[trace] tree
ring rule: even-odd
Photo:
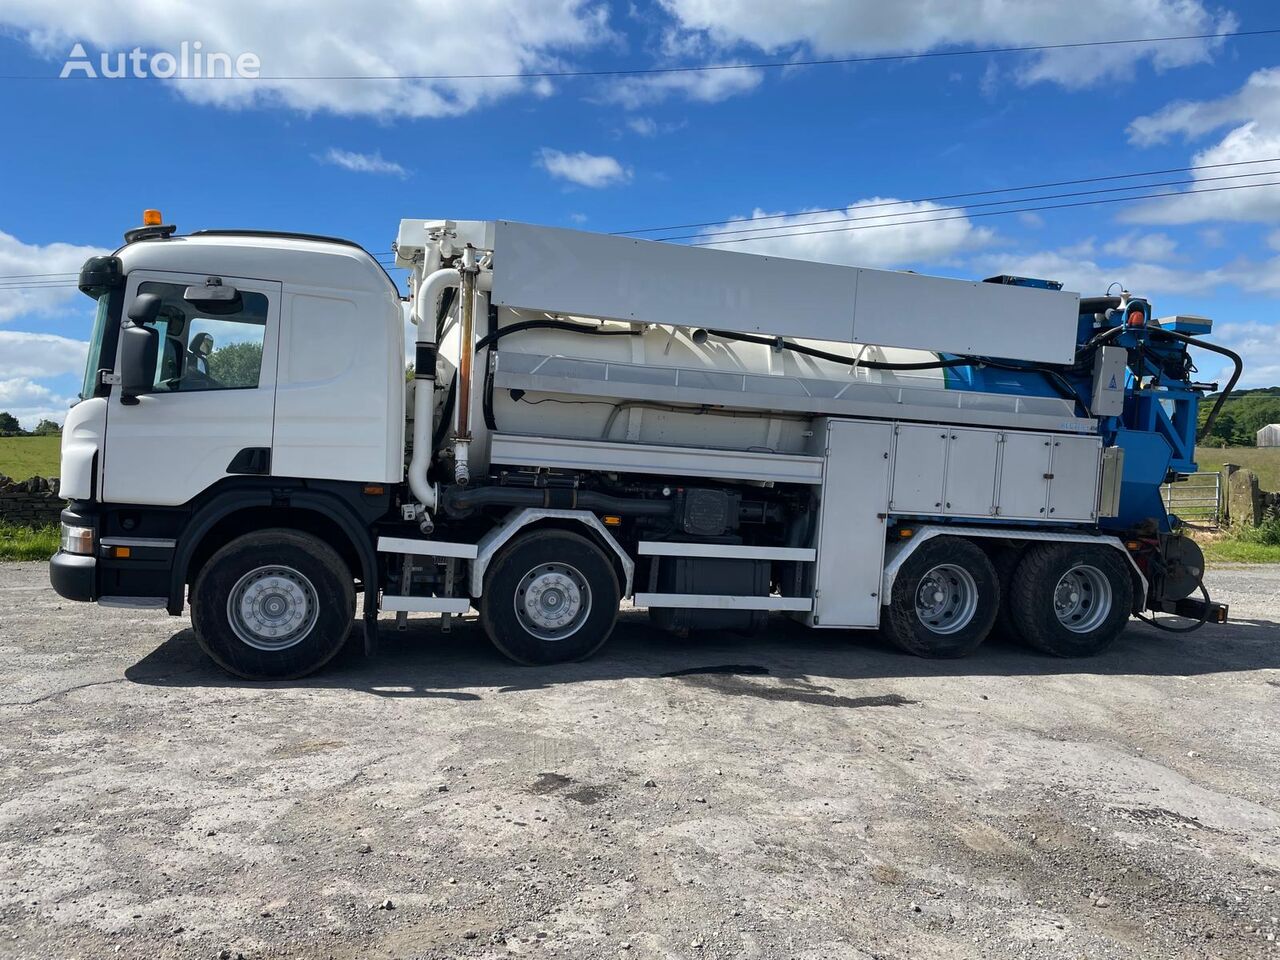
[[[252,387],[258,384],[262,362],[263,348],[261,344],[246,341],[230,344],[218,348],[208,356],[209,375],[224,387]]]
[[[62,430],[61,425],[51,420],[41,419],[31,434],[35,436],[56,436],[61,434]]]
[[[21,436],[26,434],[16,417],[9,413],[4,411],[0,411],[0,436]]]

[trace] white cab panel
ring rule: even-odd
[[[826,458],[819,517],[813,613],[807,620],[811,625],[826,627],[874,627],[878,624],[890,472],[893,425],[888,423],[833,420],[825,422]],[[824,422],[814,425],[819,439],[823,436]]]
[[[402,326],[387,298],[375,293],[285,286],[281,329],[272,472],[275,476],[358,481],[398,482],[402,478],[403,370]]]

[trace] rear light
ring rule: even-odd
[[[60,547],[63,552],[81,555],[92,555],[94,551],[94,529],[90,527],[71,525],[63,523],[61,527]]]

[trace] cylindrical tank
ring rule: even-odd
[[[619,441],[799,453],[807,449],[811,416],[793,412],[732,409],[730,396],[723,407],[711,408],[644,398],[633,399],[527,392],[514,396],[508,390],[493,391],[492,416],[499,432],[564,438]],[[523,353],[662,367],[877,383],[898,383],[918,388],[947,389],[943,370],[885,371],[812,357],[766,345],[703,335],[681,328],[647,326],[636,336],[601,336],[550,329],[525,330],[507,335],[496,346],[503,353]],[[853,359],[860,354],[863,361],[915,363],[939,359],[933,352],[798,340],[794,342]],[[488,359],[482,351],[476,362],[472,422],[476,435],[471,454],[474,461],[487,464],[487,448],[481,404]],[[458,354],[458,325],[450,322],[440,342],[440,383],[448,383],[454,376]],[[499,311],[499,328],[530,319],[546,319],[546,314],[531,314],[504,308]],[[585,318],[557,317],[592,327],[599,322]],[[628,330],[628,324],[605,324],[608,330]]]

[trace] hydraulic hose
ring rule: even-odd
[[[535,507],[562,509],[581,509],[597,512],[636,516],[669,516],[676,506],[672,501],[617,497],[593,491],[558,487],[536,488],[517,488],[496,486],[476,487],[455,487],[442,490],[441,499],[445,510],[451,513],[465,512],[476,508],[490,506]]]
[[[1151,331],[1157,338],[1162,337],[1181,341],[1193,346],[1223,355],[1233,362],[1234,370],[1226,386],[1219,395],[1207,418],[1203,427],[1197,434],[1197,442],[1202,441],[1210,432],[1224,404],[1236,385],[1243,371],[1243,363],[1240,356],[1227,348],[1201,340],[1191,336],[1160,328],[1155,328]]]
[[[508,335],[532,329],[554,329],[599,336],[638,336],[643,332],[635,329],[615,330],[605,330],[584,324],[545,319],[518,322],[495,330],[478,340],[475,348],[477,352],[492,345]]]

